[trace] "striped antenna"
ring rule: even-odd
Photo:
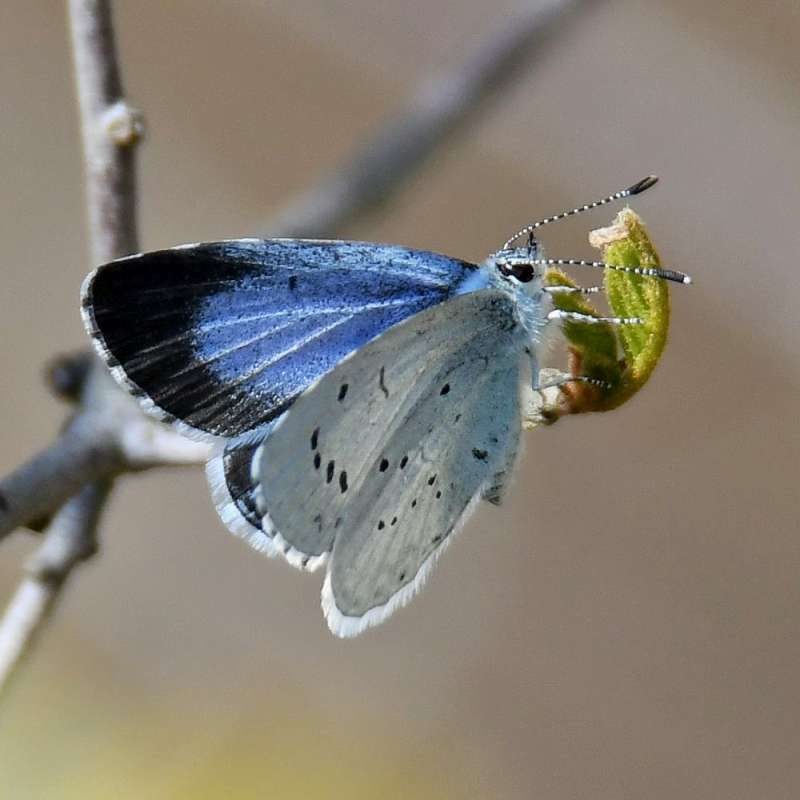
[[[502,249],[507,249],[514,242],[522,236],[532,234],[534,230],[542,226],[604,205],[609,203],[642,193],[653,186],[658,181],[658,177],[650,175],[631,186],[599,200],[541,220],[522,228],[505,242]]]
[[[684,284],[691,284],[693,279],[688,275],[678,271],[653,267],[633,267],[608,264],[604,262],[579,259],[533,259],[525,263],[546,266],[582,266],[619,271],[637,275],[658,278]]]

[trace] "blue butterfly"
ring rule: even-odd
[[[655,179],[647,179],[622,192],[524,228],[480,266],[439,254],[397,246],[359,242],[286,239],[244,239],[187,245],[123,258],[98,268],[86,278],[81,295],[84,321],[98,351],[119,383],[149,412],[189,436],[218,443],[207,468],[214,503],[225,525],[260,551],[307,570],[327,566],[321,602],[330,628],[336,635],[353,636],[386,618],[417,591],[435,560],[480,498],[499,503],[513,466],[520,432],[520,387],[525,375],[538,376],[537,355],[545,328],[561,318],[543,281],[546,266],[559,261],[540,258],[533,232],[539,225],[645,190]],[[633,270],[663,278],[686,280],[681,274],[662,270]],[[511,247],[522,235],[530,236],[526,247]]]

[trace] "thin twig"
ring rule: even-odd
[[[330,236],[357,216],[380,205],[419,169],[434,152],[446,142],[451,143],[455,132],[471,121],[487,100],[509,86],[534,54],[538,54],[567,14],[582,4],[580,0],[547,0],[536,4],[528,3],[504,19],[502,26],[485,40],[466,61],[454,69],[423,83],[400,113],[391,119],[330,176],[303,194],[275,217],[267,229],[283,236],[296,237],[319,235]]]
[[[69,0],[69,14],[85,162],[87,202],[89,215],[89,240],[92,264],[103,263],[138,250],[134,146],[142,134],[142,123],[139,113],[128,104],[124,98],[114,39],[109,0]]]
[[[137,403],[116,386],[106,370],[92,359],[92,365],[82,387],[82,406],[55,440],[31,459],[0,481],[0,540],[20,526],[29,526],[35,521],[50,514],[83,486],[92,480],[163,466],[195,466],[208,460],[211,450],[210,445],[193,441],[164,426],[157,424],[141,413]]]
[[[69,0],[69,10],[84,150],[91,260],[98,264],[137,250],[134,145],[142,134],[140,117],[123,99],[108,0]],[[50,613],[73,567],[95,551],[95,527],[111,485],[111,478],[101,478],[89,484],[64,505],[45,532],[45,540],[34,557],[30,577],[24,580],[0,624],[0,688],[6,686],[13,670],[30,649],[34,636]],[[10,476],[21,493],[21,484],[37,488],[31,468],[38,465],[51,481],[50,495],[63,501],[65,485],[75,489],[72,468],[63,470],[66,455],[78,455],[71,446],[73,441],[87,441],[84,462],[89,465],[100,451],[91,443],[108,430],[108,423],[96,431],[99,411],[116,391],[101,374],[103,368],[96,360],[90,369],[77,416],[61,441],[68,445],[51,449],[30,462],[21,475]],[[7,492],[4,497],[7,509],[20,511],[17,498]],[[114,473],[118,460],[100,458],[108,474]],[[62,468],[61,492],[55,489],[54,464]],[[83,436],[86,426],[94,430],[91,436]]]
[[[117,456],[113,447],[102,446],[97,440],[95,420],[89,415],[79,415],[55,441],[0,482],[0,502],[2,509],[0,516],[0,538],[20,526],[25,525],[52,512],[53,508],[58,507],[90,481],[117,471]]]
[[[45,540],[26,567],[27,575],[20,584],[6,610],[0,628],[0,693],[6,687],[52,612],[73,569],[81,562],[92,556],[97,550],[96,530],[100,512],[111,485],[111,481],[104,479],[88,485],[63,506],[49,525]]]

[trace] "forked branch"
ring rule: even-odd
[[[41,500],[45,497],[59,505],[75,490],[81,490],[61,508],[45,531],[43,542],[31,561],[27,574],[0,623],[0,688],[4,687],[60,597],[62,588],[74,567],[96,550],[96,525],[111,485],[111,475],[118,471],[119,461],[113,444],[99,445],[109,426],[98,424],[108,399],[117,392],[101,372],[103,368],[97,361],[91,364],[75,418],[55,444],[4,482],[5,505],[17,524],[29,522],[39,514],[51,511]],[[134,146],[142,133],[139,116],[124,100],[114,40],[109,0],[69,0],[69,14],[82,130],[89,225],[89,243],[92,263],[100,263],[137,250]],[[77,464],[84,467],[82,473],[73,468]],[[23,500],[29,499],[29,507],[25,510]]]

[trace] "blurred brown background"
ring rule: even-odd
[[[448,553],[422,595],[387,624],[352,642],[329,635],[319,609],[319,580],[262,558],[225,532],[212,509],[201,471],[165,472],[120,482],[103,524],[103,554],[79,572],[58,615],[0,715],[0,795],[16,798],[141,797],[476,797],[561,799],[794,798],[800,794],[800,541],[798,533],[798,347],[800,164],[800,11],[795,0],[764,3],[612,0],[588,4],[503,95],[386,207],[345,231],[349,237],[401,242],[478,261],[524,222],[604,194],[654,171],[663,183],[636,202],[668,265],[693,273],[697,285],[675,291],[672,340],[650,386],[624,409],[530,433],[515,488],[503,509],[483,508]],[[269,215],[333,166],[434,72],[459,63],[514,3],[472,0],[390,3],[344,0],[118,2],[116,19],[128,92],[147,114],[149,137],[141,153],[142,242],[146,249],[202,239],[264,234]],[[65,414],[42,386],[41,365],[54,352],[84,344],[76,294],[87,264],[80,153],[64,9],[54,0],[29,0],[0,7],[0,233],[2,238],[0,468],[5,472],[48,441]],[[546,231],[550,255],[590,255],[585,233],[613,216],[603,212]],[[22,533],[3,545],[0,590],[9,596],[32,541]]]

